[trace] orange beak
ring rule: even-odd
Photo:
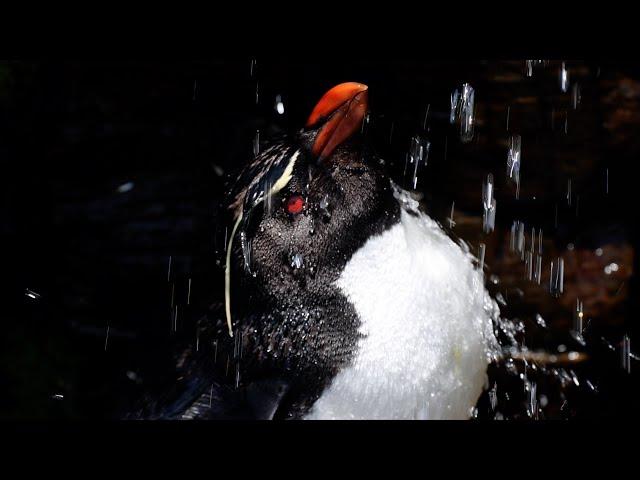
[[[307,121],[306,127],[311,128],[323,122],[312,147],[312,153],[321,160],[331,155],[335,148],[347,139],[357,130],[361,127],[368,108],[368,87],[363,84],[352,82],[337,85],[324,94],[313,110]]]

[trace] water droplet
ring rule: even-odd
[[[631,359],[630,338],[627,334],[623,337],[621,353],[622,357],[622,367],[627,373],[631,373]]]
[[[507,156],[507,178],[516,185],[516,199],[519,198],[520,182],[521,149],[521,135],[513,135],[510,139],[509,149]]]
[[[564,260],[559,256],[554,264],[553,260],[551,263],[550,272],[550,293],[556,298],[560,296],[563,292],[564,276]]]
[[[475,120],[475,93],[473,88],[467,83],[462,85],[461,90],[456,89],[451,95],[451,100],[450,123],[453,124],[457,121],[459,122],[460,136],[462,143],[468,143],[473,139]]]
[[[580,299],[576,299],[576,304],[574,312],[573,321],[574,319],[573,325],[573,329],[576,334],[582,335],[583,329],[583,321],[584,315],[583,308],[583,304]]]
[[[39,300],[41,297],[41,295],[34,291],[30,289],[25,289],[25,296],[33,300]]]
[[[134,182],[126,182],[118,187],[117,190],[118,193],[125,193],[131,191],[134,187]]]
[[[493,195],[494,182],[492,174],[489,174],[483,185],[482,193],[483,203],[483,229],[485,233],[489,233],[493,231],[495,227],[496,201]]]
[[[256,130],[256,133],[253,140],[253,153],[254,157],[258,156],[260,152],[260,134],[259,130]]]
[[[417,135],[411,138],[407,160],[413,167],[413,189],[416,189],[418,177],[418,170],[420,166],[426,167],[430,148],[430,141]]]
[[[243,255],[244,265],[245,270],[247,273],[251,273],[251,241],[247,239],[246,231],[242,231],[240,234],[241,242],[241,246]]]
[[[291,267],[298,269],[300,269],[304,264],[303,257],[301,254],[297,253],[291,256]]]
[[[569,73],[567,69],[566,70],[566,66],[565,62],[562,62],[560,70],[559,78],[560,82],[560,87],[562,92],[565,93],[567,92],[569,83]]]
[[[275,105],[275,109],[276,111],[279,115],[283,115],[285,111],[284,104],[281,95],[276,95]]]

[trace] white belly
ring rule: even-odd
[[[354,362],[341,371],[312,407],[306,419],[468,419],[485,385],[487,365],[496,343],[491,317],[500,311],[485,289],[483,275],[472,265],[472,257],[447,237],[434,220],[423,214],[415,217],[402,210],[401,222],[379,236],[370,239],[349,261],[336,284],[355,307],[361,321],[360,331],[365,336],[360,340]]]

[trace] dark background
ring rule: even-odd
[[[263,142],[276,133],[299,129],[321,94],[343,80],[369,84],[371,119],[366,135],[384,158],[393,178],[407,188],[412,180],[402,174],[411,135],[426,136],[432,143],[427,167],[421,170],[418,183],[427,211],[444,223],[455,200],[455,231],[476,253],[480,241],[487,245],[488,274],[501,279],[497,289],[508,299],[503,314],[526,323],[528,347],[553,353],[561,344],[588,354],[588,362],[574,367],[582,380],[568,413],[547,416],[589,418],[638,417],[633,401],[637,364],[633,359],[631,374],[622,371],[619,348],[624,333],[637,340],[637,230],[635,165],[640,151],[640,65],[628,62],[566,61],[571,85],[579,83],[581,100],[574,109],[570,94],[559,91],[560,59],[535,67],[531,78],[526,76],[525,61],[460,61],[374,60],[302,61],[248,57],[215,61],[0,61],[0,155],[3,181],[1,211],[3,306],[0,345],[0,417],[5,418],[102,418],[124,410],[152,379],[167,376],[173,365],[172,346],[195,339],[194,322],[210,304],[222,301],[221,257],[227,219],[218,212],[229,178],[251,157],[257,129]],[[517,219],[545,231],[543,286],[523,280],[524,267],[508,250],[510,224]],[[477,124],[473,142],[462,145],[454,126],[449,125],[450,93],[465,81],[475,87]],[[509,134],[522,134],[521,192],[518,201],[505,177]],[[495,233],[483,235],[481,185],[488,172],[496,178],[497,217]],[[560,254],[566,259],[565,294],[558,300],[547,293],[549,261]],[[576,297],[585,303],[587,346],[574,343],[569,334]],[[178,309],[177,332],[173,330],[172,294]],[[282,116],[275,109],[276,95],[281,95],[285,110]],[[607,276],[602,268],[615,261],[620,269]],[[566,202],[567,180],[572,179],[572,206]],[[549,328],[540,330],[534,319],[540,312]],[[598,392],[584,386],[588,378]]]

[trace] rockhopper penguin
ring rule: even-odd
[[[327,91],[313,110],[304,129],[294,135],[276,140],[241,172],[229,196],[230,230],[226,261],[225,313],[216,312],[201,322],[199,352],[189,349],[180,360],[181,377],[173,392],[155,406],[151,418],[434,419],[468,419],[486,381],[486,370],[495,341],[491,319],[498,309],[484,287],[483,273],[474,266],[474,258],[448,237],[439,225],[418,209],[418,203],[383,174],[377,157],[358,140],[367,108],[368,87],[358,83],[343,83]]]

